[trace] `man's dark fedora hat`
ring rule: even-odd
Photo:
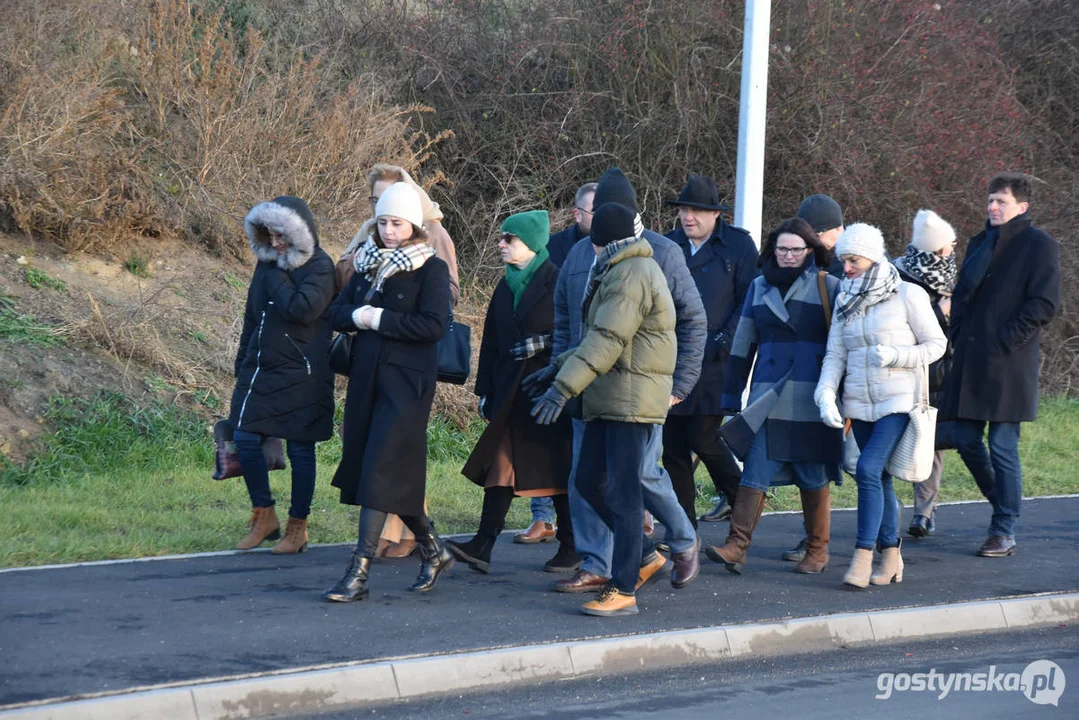
[[[666,204],[672,206],[686,206],[709,210],[730,211],[732,207],[719,204],[718,192],[715,183],[712,178],[695,174],[690,174],[686,185],[675,200],[667,200]]]

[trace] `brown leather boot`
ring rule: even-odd
[[[728,571],[741,575],[746,559],[746,555],[755,529],[763,511],[766,496],[763,491],[743,486],[739,486],[730,521],[730,530],[725,544],[721,549],[710,545],[706,550],[706,554],[712,561],[725,564]]]
[[[273,554],[294,554],[306,552],[308,545],[307,520],[295,518],[290,516],[288,520],[283,538],[270,549]]]
[[[822,489],[809,491],[800,490],[805,526],[807,533],[806,551],[803,559],[793,568],[794,572],[808,574],[823,572],[829,561],[827,548],[830,540],[830,485],[825,485]]]
[[[249,534],[236,545],[237,549],[245,550],[255,548],[267,540],[277,540],[280,536],[279,530],[280,526],[273,506],[268,507],[254,507],[249,522]]]

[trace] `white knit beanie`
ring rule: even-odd
[[[885,251],[883,235],[878,228],[864,223],[857,223],[846,227],[838,239],[834,251],[837,258],[846,255],[857,255],[878,262],[885,258]]]
[[[911,244],[921,252],[930,253],[935,253],[954,243],[956,239],[956,233],[952,226],[932,210],[922,209],[917,212],[913,224]]]
[[[386,216],[396,217],[407,221],[418,227],[422,227],[424,222],[421,201],[417,192],[410,186],[402,181],[393,184],[383,192],[376,204],[375,213],[376,218]]]

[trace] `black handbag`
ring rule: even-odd
[[[329,365],[333,372],[347,377],[350,373],[352,349],[354,334],[341,332],[337,334],[331,343],[329,351]]]
[[[471,365],[470,326],[453,321],[452,307],[449,314],[449,321],[444,337],[437,343],[438,369],[437,381],[459,385],[464,385],[470,374]]]

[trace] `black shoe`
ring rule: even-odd
[[[367,582],[371,559],[353,553],[349,566],[343,578],[332,587],[323,593],[323,599],[334,602],[351,602],[361,600],[367,597],[369,593]]]
[[[800,562],[804,559],[806,552],[807,538],[803,537],[795,548],[784,552],[782,555],[782,560],[792,562]]]
[[[654,549],[658,552],[669,554],[671,553],[669,544],[665,541],[658,541],[654,543]]]
[[[417,540],[421,548],[422,562],[419,574],[415,583],[409,587],[409,591],[428,592],[433,589],[440,575],[454,566],[455,562],[454,556],[444,545],[432,527],[427,537]]]
[[[459,543],[449,540],[444,543],[447,549],[458,559],[469,565],[472,569],[485,574],[489,572],[490,563],[494,540],[476,535],[466,543]]]
[[[699,522],[717,522],[729,519],[732,509],[725,496],[720,496],[714,508],[708,513],[699,517]]]
[[[908,529],[908,534],[916,538],[922,538],[933,534],[935,530],[935,523],[933,518],[922,515],[914,515],[911,524]]]
[[[565,543],[561,543],[557,552],[552,558],[545,563],[544,568],[545,572],[560,573],[567,573],[574,572],[580,568],[582,564],[582,560],[575,550],[573,546]]]

